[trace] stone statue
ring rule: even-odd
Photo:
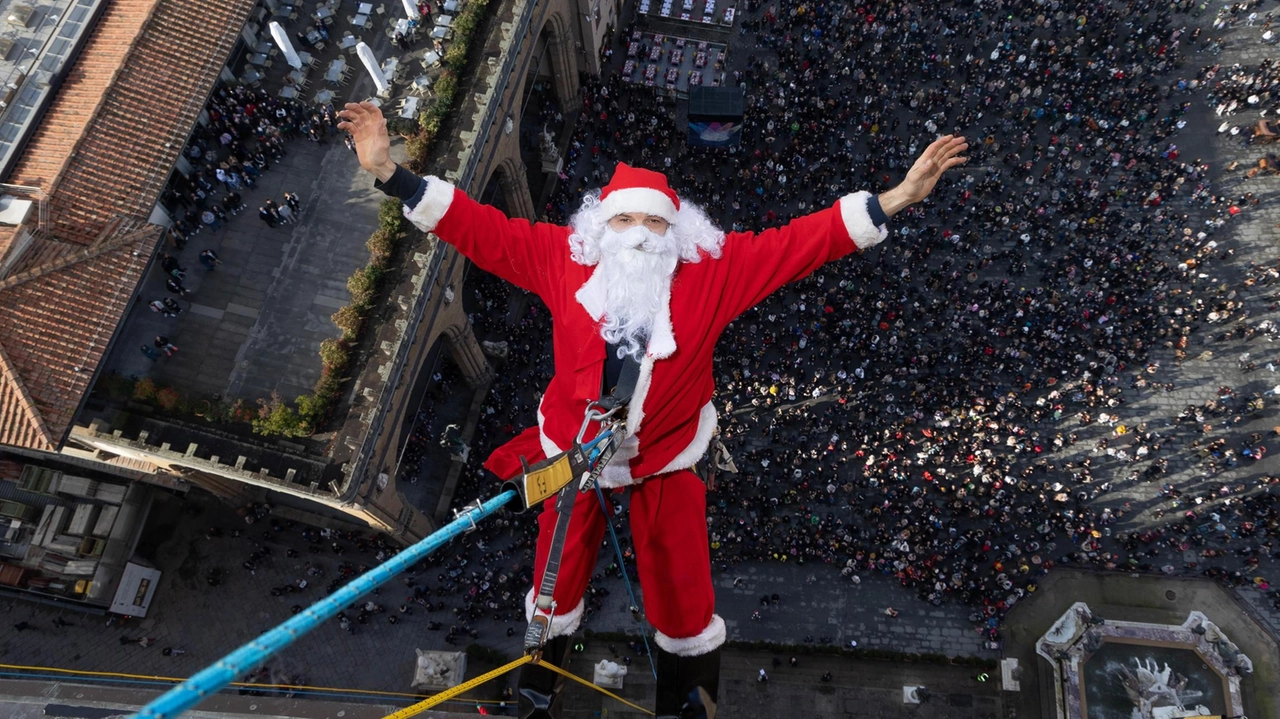
[[[540,134],[539,146],[540,156],[543,171],[549,173],[558,173],[562,167],[563,161],[556,146],[554,135],[548,131],[546,124]]]
[[[491,341],[481,341],[482,351],[487,355],[499,359],[505,359],[509,353],[509,346],[508,342],[504,341],[495,342]]]
[[[548,130],[546,124],[539,135],[540,139],[539,149],[540,147],[541,160],[545,163],[549,162],[554,163],[559,159],[558,150],[555,145],[555,140],[552,134]]]
[[[417,657],[413,686],[423,688],[444,688],[451,687],[460,682],[465,671],[465,657],[459,652],[451,653],[416,649]]]
[[[621,666],[609,660],[601,660],[594,668],[594,675],[593,680],[596,685],[611,688],[622,688],[623,683],[623,679],[626,675],[628,670],[626,666]]]

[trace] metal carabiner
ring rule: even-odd
[[[610,418],[616,414],[623,406],[619,405],[602,412],[597,408],[604,407],[597,401],[593,401],[588,404],[585,414],[583,422],[575,438],[575,444],[581,446],[588,428],[592,422],[603,421]]]

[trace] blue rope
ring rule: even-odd
[[[365,594],[390,580],[454,538],[474,529],[476,521],[491,515],[518,496],[514,490],[507,490],[479,505],[459,513],[456,519],[303,611],[207,667],[151,702],[134,715],[133,719],[171,719],[262,664],[277,653],[340,612]]]
[[[99,677],[60,673],[7,672],[0,672],[0,677],[41,680],[56,679],[70,683],[96,683],[171,687],[176,683],[172,681]],[[232,688],[248,692],[257,692],[284,697],[288,694],[321,698],[339,698],[364,700],[368,702],[390,704],[407,701],[409,697],[393,697],[337,691],[322,691],[251,686],[240,686]],[[473,705],[478,701],[464,700],[448,700]],[[480,699],[480,703],[493,703],[484,701]]]
[[[614,529],[612,519],[611,504],[606,501],[598,482],[595,486],[595,491],[599,501],[606,520],[606,524],[617,558],[620,570],[630,601],[630,607],[640,608],[633,590],[625,566],[624,558],[622,554],[620,544]],[[641,636],[646,648],[646,652],[653,676],[657,678],[656,666],[648,640],[646,622],[641,614]]]

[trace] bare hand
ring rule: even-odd
[[[358,158],[362,168],[378,177],[379,180],[385,182],[394,174],[396,167],[390,157],[390,143],[385,120],[379,107],[367,101],[360,103],[346,103],[343,109],[337,115],[342,119],[337,128],[350,133],[353,137]]]
[[[936,140],[927,147],[908,172],[905,179],[900,187],[910,203],[921,201],[930,194],[943,173],[966,162],[968,157],[958,156],[969,147],[963,136],[947,135]]]

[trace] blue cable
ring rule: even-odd
[[[157,680],[97,677],[75,674],[66,674],[55,672],[5,672],[0,672],[0,677],[11,677],[25,679],[57,679],[73,683],[100,683],[154,686],[172,686],[177,682]],[[408,700],[408,697],[397,697],[345,692],[246,686],[236,686],[229,689],[259,692],[284,697],[288,694],[312,696],[318,698],[339,698],[367,700],[372,703],[396,703]],[[451,699],[445,701],[473,706],[477,704],[498,704],[498,700],[468,699]]]
[[[517,497],[516,491],[508,490],[459,514],[455,520],[362,575],[292,618],[254,639],[155,699],[133,715],[134,719],[171,719],[227,686],[238,677],[259,666],[277,653],[340,612],[358,598],[393,578],[452,539],[476,527],[476,521],[492,514]],[[601,489],[597,484],[596,492],[605,514],[632,606],[638,606],[622,561],[621,551]],[[602,454],[599,444],[612,433],[605,431],[584,446],[593,464]],[[656,678],[656,669],[646,634],[642,632],[651,668]]]
[[[352,581],[329,596],[313,604],[305,610],[234,651],[149,703],[134,715],[134,719],[172,719],[264,662],[327,620],[332,618],[363,595],[390,580],[454,538],[474,529],[478,520],[489,516],[519,495],[513,490],[506,490],[493,498],[460,512],[455,520]]]

